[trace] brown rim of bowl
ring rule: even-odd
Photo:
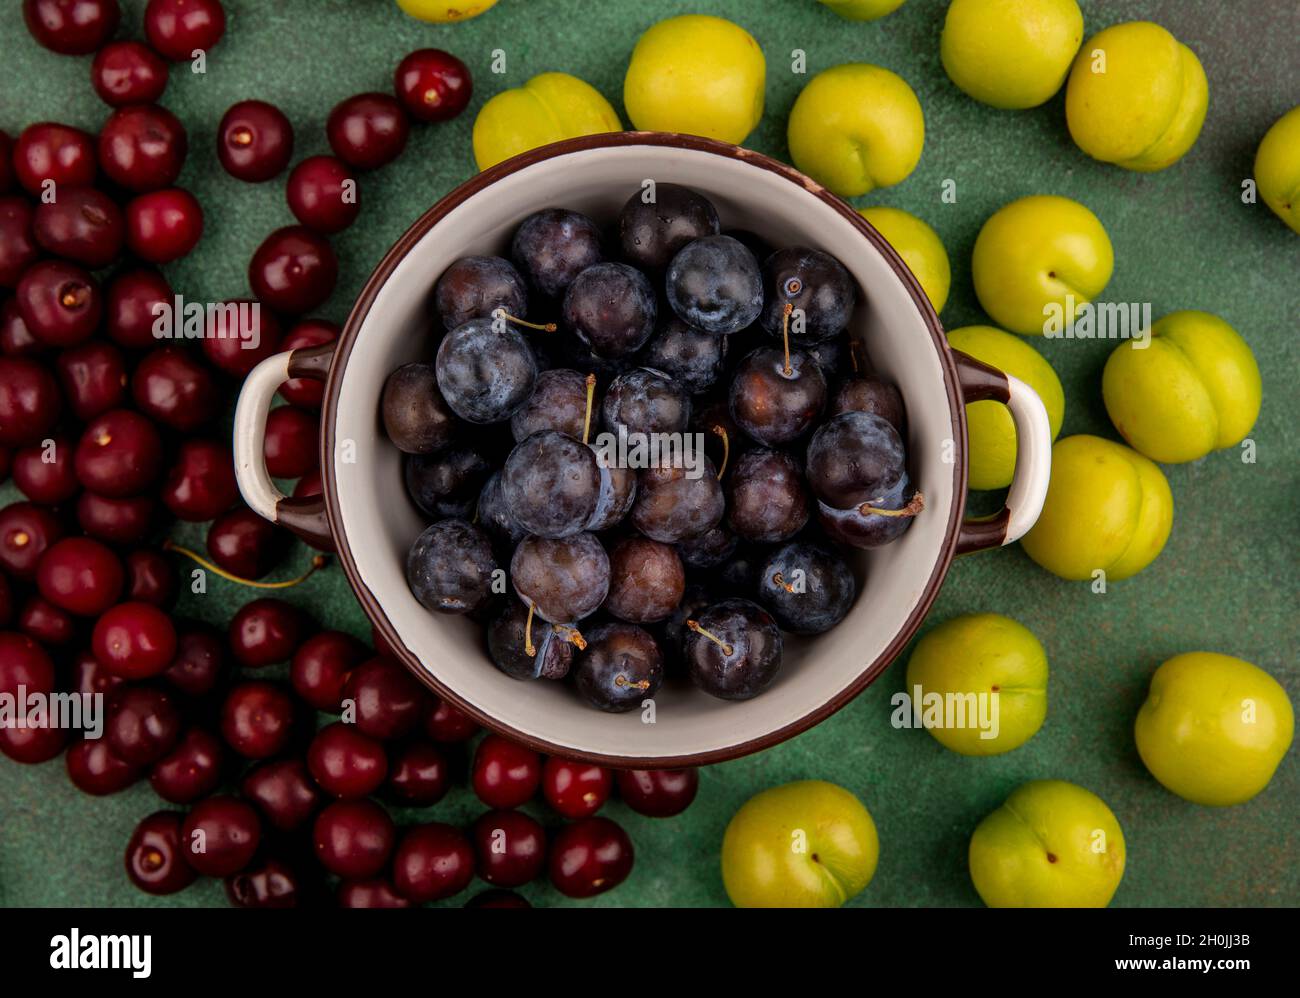
[[[329,370],[323,406],[321,454],[326,512],[342,567],[365,613],[408,670],[436,694],[487,728],[540,752],[616,768],[657,769],[707,765],[738,758],[779,744],[813,727],[845,706],[885,671],[915,634],[935,599],[954,556],[965,508],[967,463],[965,410],[957,370],[940,321],[918,282],[891,246],[853,207],[800,172],[765,155],[733,145],[693,135],[634,131],[596,134],[569,139],[523,153],[481,172],[454,189],[423,214],[391,247],[366,282],[347,319]],[[341,378],[361,327],[384,283],[417,242],[452,210],[501,179],[538,162],[586,150],[625,146],[659,146],[685,149],[740,160],[777,175],[819,198],[846,219],[881,253],[908,290],[931,335],[944,374],[956,451],[953,499],[943,547],[918,602],[883,652],[844,689],[810,712],[758,738],[708,752],[661,758],[628,757],[582,752],[519,732],[470,704],[435,678],[401,641],[375,595],[362,581],[341,524],[333,461],[337,407]]]

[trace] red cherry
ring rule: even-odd
[[[206,51],[216,45],[224,34],[226,21],[223,7],[219,0],[150,0],[145,10],[144,25],[149,44],[164,57],[174,62],[190,61],[196,50]]]
[[[20,197],[0,197],[0,287],[15,288],[21,276],[40,257],[40,250],[36,242],[34,227],[35,211],[27,201]]]
[[[188,150],[188,139],[184,127],[172,113],[159,105],[142,104],[119,108],[112,113],[100,130],[98,142],[98,164],[110,180],[129,191],[140,194],[171,187],[179,176]]]
[[[13,697],[18,697],[19,687],[24,687],[28,693],[47,695],[53,692],[55,684],[55,668],[48,654],[37,642],[26,636],[9,632],[0,632],[0,694]]]
[[[546,835],[542,827],[536,820],[521,812],[510,810],[494,810],[481,815],[470,830],[477,859],[477,872],[487,883],[506,888],[521,886],[537,878],[546,863]]]
[[[24,581],[33,580],[36,576],[38,564],[46,549],[66,533],[62,521],[49,510],[28,502],[17,502],[0,509],[0,564],[11,577]]]
[[[104,414],[88,425],[77,445],[74,460],[78,478],[86,488],[108,498],[126,498],[144,492],[158,479],[161,468],[162,456],[162,441],[153,424],[143,416],[126,409],[117,409]]]
[[[128,877],[137,888],[154,895],[166,895],[178,892],[191,884],[197,875],[184,858],[183,839],[183,815],[175,812],[161,811],[147,816],[136,827],[126,849],[125,864]]]
[[[318,465],[319,421],[314,415],[290,405],[276,407],[269,413],[263,438],[263,448],[268,472],[275,478],[299,478]]]
[[[140,195],[128,203],[126,208],[127,230],[127,243],[132,252],[144,260],[158,264],[168,263],[187,255],[200,240],[203,230],[203,212],[197,200],[188,192],[178,188],[169,188]]]
[[[229,626],[229,643],[236,660],[245,668],[258,668],[289,660],[302,643],[312,628],[312,621],[305,612],[281,599],[269,597],[251,601],[237,611]]]
[[[442,750],[429,742],[417,741],[405,745],[396,750],[389,761],[389,772],[386,787],[389,798],[400,805],[421,807],[435,805],[447,794],[451,784],[448,760]]]
[[[402,737],[415,729],[428,709],[428,696],[422,686],[401,666],[390,660],[376,657],[355,667],[344,689],[344,700],[354,704],[356,729],[369,737],[386,740]]]
[[[466,741],[474,736],[481,728],[476,721],[446,701],[437,698],[425,719],[425,732],[434,742],[447,743],[457,743]]]
[[[324,320],[308,319],[299,322],[291,328],[280,345],[281,350],[295,350],[337,341],[340,330],[336,324]],[[280,386],[279,394],[286,402],[303,408],[319,409],[323,401],[324,383],[316,379],[296,378],[287,381]]]
[[[120,10],[117,0],[23,0],[23,14],[28,30],[38,43],[49,50],[66,55],[84,55],[96,51],[115,33],[120,20]]]
[[[209,693],[215,688],[226,670],[226,646],[223,637],[214,630],[205,626],[197,626],[181,631],[177,638],[177,649],[175,655],[162,674],[162,678],[171,685],[191,697],[200,697]]]
[[[15,485],[31,501],[44,505],[59,505],[74,496],[80,487],[72,466],[73,447],[67,439],[53,438],[42,444],[20,449],[13,455],[11,473]]]
[[[243,781],[240,792],[258,806],[266,819],[277,830],[288,832],[298,829],[315,813],[322,801],[321,791],[311,778],[304,763],[299,759],[286,759],[263,764],[248,774]]]
[[[125,680],[108,672],[89,651],[83,651],[74,656],[69,686],[72,693],[82,696],[100,694],[106,696],[115,689],[123,685]]]
[[[56,360],[58,375],[65,396],[78,419],[88,421],[112,409],[120,407],[125,398],[127,381],[126,364],[121,351],[112,344],[98,339],[62,351]]]
[[[272,571],[287,552],[290,537],[288,533],[246,508],[236,508],[216,519],[209,529],[206,542],[208,554],[219,567],[231,574],[243,579],[259,579]]]
[[[98,616],[115,604],[121,595],[125,581],[125,574],[120,559],[102,543],[88,538],[70,537],[59,540],[46,551],[38,566],[37,585],[42,596],[65,611],[82,616]]]
[[[294,705],[288,694],[276,684],[259,681],[238,684],[228,694],[222,709],[221,730],[226,743],[245,758],[262,759],[279,754],[286,748],[293,733]]]
[[[106,267],[120,256],[125,240],[125,226],[122,212],[111,198],[92,187],[62,191],[56,201],[40,204],[36,209],[33,221],[33,233],[37,243],[49,253],[94,269]]]
[[[210,795],[220,785],[224,755],[221,741],[213,734],[201,728],[193,727],[186,731],[172,750],[156,762],[150,772],[149,781],[155,792],[164,800],[178,804],[188,804]]]
[[[613,777],[609,770],[599,766],[551,757],[545,761],[542,776],[542,789],[545,800],[558,813],[567,818],[578,819],[588,817],[597,812],[609,798],[613,785]]]
[[[130,684],[119,687],[111,693],[106,702],[104,736],[116,755],[127,762],[142,766],[151,765],[166,755],[176,745],[181,733],[181,716],[169,693],[151,686]]]
[[[332,234],[344,230],[355,221],[360,211],[360,192],[352,169],[339,158],[321,155],[307,158],[297,165],[291,173],[286,186],[286,198],[291,211],[302,224],[321,233]]]
[[[92,649],[99,662],[112,673],[126,679],[141,679],[157,675],[165,670],[175,657],[177,642],[175,629],[170,618],[158,608],[142,602],[126,602],[110,609],[97,620],[92,635]]]
[[[379,874],[387,865],[396,837],[395,827],[387,812],[380,805],[368,800],[338,800],[327,805],[315,819],[313,837],[316,857],[329,872],[346,878],[367,878]]]
[[[83,491],[78,498],[76,512],[79,525],[86,534],[109,543],[127,545],[140,543],[155,525],[156,501],[149,495],[124,498],[105,497],[89,491]]]
[[[82,342],[92,336],[98,327],[103,311],[103,299],[98,284],[88,272],[75,264],[60,261],[48,260],[33,265],[22,276],[14,295],[22,318],[33,335],[47,346],[71,346]]]
[[[616,777],[620,794],[629,807],[638,813],[652,817],[670,817],[681,813],[693,802],[698,790],[698,771],[693,768],[673,770],[619,770]]]
[[[0,360],[0,446],[12,447],[38,443],[46,437],[57,422],[62,406],[62,398],[55,378],[45,366],[27,358],[3,356]]]
[[[238,179],[254,183],[270,180],[283,171],[292,156],[294,137],[292,124],[280,109],[264,101],[248,100],[234,105],[227,110],[218,127],[217,148],[219,161],[228,173]]]
[[[307,473],[297,482],[292,493],[294,498],[304,498],[322,495],[324,490],[322,478],[318,467]]]
[[[18,310],[16,301],[10,296],[0,307],[0,353],[7,357],[19,357],[34,358],[39,356],[44,350],[46,346],[33,336],[23,320]]]
[[[541,758],[532,750],[495,734],[489,734],[477,745],[472,768],[472,785],[477,796],[490,807],[501,809],[515,808],[531,800],[537,791],[541,778]]]
[[[196,359],[190,351],[181,347],[163,346],[150,352],[140,360],[131,379],[131,393],[136,405],[145,415],[183,433],[190,433],[214,422],[221,408],[221,397],[211,371]]]
[[[13,152],[14,172],[21,186],[35,198],[47,193],[46,182],[52,181],[56,198],[59,190],[93,186],[97,170],[94,139],[82,130],[55,123],[43,122],[28,126],[19,136]]]
[[[632,842],[622,828],[605,817],[590,817],[563,827],[554,839],[549,860],[549,873],[552,884],[564,895],[575,898],[592,897],[616,887],[626,879],[633,867],[634,853]]]
[[[122,760],[112,750],[105,739],[95,738],[76,742],[68,750],[65,756],[65,763],[70,781],[84,793],[94,796],[105,796],[118,792],[135,783],[141,775],[140,767]]]
[[[290,680],[296,694],[317,710],[340,713],[345,684],[353,669],[370,657],[368,649],[354,637],[339,631],[325,630],[307,639],[293,655],[290,670]]]
[[[18,614],[17,627],[22,633],[46,646],[59,647],[66,645],[76,637],[76,623],[68,612],[51,603],[42,596],[32,595],[26,601]]]
[[[326,126],[328,141],[336,156],[354,168],[361,170],[375,169],[392,161],[404,150],[409,132],[409,124],[402,106],[394,97],[380,93],[364,93],[347,99],[338,104],[329,115]]]
[[[38,764],[51,760],[62,752],[67,740],[67,730],[58,727],[34,726],[26,718],[0,727],[0,752],[21,764]]]
[[[154,332],[159,306],[173,307],[173,291],[166,279],[155,270],[143,268],[122,273],[108,284],[106,296],[105,325],[108,336],[121,346],[130,349],[142,349],[155,346],[157,341]]]
[[[12,160],[14,143],[12,137],[2,129],[0,129],[0,195],[12,189],[15,181],[14,177]]]
[[[305,885],[301,882],[299,872],[293,864],[269,855],[242,872],[224,878],[227,898],[234,907],[260,909],[282,909],[297,908],[306,902],[304,895]]]
[[[261,303],[242,299],[226,302],[223,309],[211,312],[202,345],[205,354],[214,366],[238,378],[242,378],[259,363],[279,351],[282,335],[281,326],[273,314]]]
[[[256,811],[248,804],[230,796],[214,796],[198,803],[185,818],[182,829],[182,845],[184,858],[195,870],[204,875],[224,877],[242,870],[252,861],[261,839],[261,824]]]
[[[429,823],[412,826],[407,829],[398,846],[393,862],[394,885],[399,894],[416,903],[425,903],[449,897],[469,886],[474,874],[474,856],[471,844],[461,831],[447,824]]]
[[[472,79],[469,69],[460,59],[448,52],[436,49],[421,49],[408,54],[399,64],[395,73],[395,92],[408,113],[418,121],[437,122],[449,120],[460,114],[467,106],[472,96]]]
[[[395,909],[412,907],[412,903],[399,895],[389,881],[378,879],[371,879],[362,881],[345,881],[340,884],[337,896],[337,902],[340,908],[357,909]]]
[[[145,602],[163,609],[171,606],[175,600],[178,589],[177,574],[172,562],[160,551],[148,549],[139,549],[128,554],[125,560],[127,580],[126,595],[129,600]]]
[[[103,101],[113,107],[137,104],[152,104],[161,98],[168,81],[167,65],[151,48],[137,41],[118,41],[107,44],[97,53],[91,68],[92,86]]]
[[[227,444],[206,440],[186,440],[180,445],[175,463],[164,478],[161,495],[162,501],[178,519],[196,522],[212,520],[233,506],[239,497],[230,448]]]
[[[256,250],[249,267],[249,283],[254,295],[276,311],[292,314],[301,314],[315,309],[332,294],[338,278],[338,261],[333,249],[326,237],[304,226],[288,226],[272,232]]]
[[[318,731],[309,746],[307,756],[308,768],[315,781],[328,793],[341,798],[359,798],[371,794],[383,784],[387,771],[387,760],[381,744],[340,722],[335,722]]]

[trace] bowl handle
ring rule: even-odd
[[[233,450],[237,483],[244,500],[253,511],[272,522],[285,527],[313,546],[330,552],[335,549],[326,514],[323,495],[300,498],[286,497],[274,483],[266,467],[264,445],[267,418],[273,397],[282,383],[293,378],[326,379],[335,347],[334,342],[278,353],[262,361],[249,372],[240,390],[234,418]]]
[[[1010,410],[1017,434],[1017,453],[1013,477],[1003,508],[992,516],[965,519],[960,527],[956,553],[964,554],[1009,544],[1019,539],[1033,526],[1042,510],[1050,478],[1052,437],[1046,409],[1035,391],[1022,381],[981,362],[955,349],[953,353],[964,403],[991,399],[1006,404]]]

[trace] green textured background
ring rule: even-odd
[[[1030,112],[998,112],[964,97],[947,79],[938,60],[941,0],[910,0],[878,23],[849,23],[810,0],[503,0],[486,15],[459,26],[427,26],[404,17],[390,0],[226,0],[230,29],[201,77],[176,68],[164,101],[190,128],[191,152],[181,181],[208,207],[207,230],[198,251],[169,271],[177,290],[197,301],[244,294],[246,261],[267,231],[290,221],[280,181],[253,187],[228,178],[214,161],[213,132],[224,109],[238,99],[263,98],[279,104],[297,125],[297,156],[327,151],[321,128],[331,106],[353,92],[391,87],[392,68],[406,51],[428,45],[454,50],[476,74],[475,103],[457,122],[416,129],[403,159],[363,180],[363,220],[336,240],[343,266],[340,286],[323,314],[339,321],[380,255],[427,206],[474,171],[469,139],[474,114],[486,98],[543,70],[571,71],[596,85],[619,109],[626,60],[639,33],[660,18],[692,10],[738,20],[758,38],[768,58],[767,113],[747,145],[785,159],[784,122],[805,78],[789,72],[791,49],[806,50],[809,74],[845,61],[875,62],[898,72],[916,89],[926,113],[927,140],[920,166],[903,184],[863,200],[909,209],[935,226],[953,259],[953,293],[942,317],[948,328],[984,320],[971,288],[968,259],[978,228],[992,211],[1023,194],[1056,193],[1079,199],[1097,212],[1113,238],[1117,266],[1106,296],[1115,301],[1152,301],[1155,315],[1195,307],[1224,315],[1250,343],[1264,373],[1264,407],[1254,433],[1259,463],[1243,464],[1234,450],[1167,470],[1177,505],[1173,533],[1162,556],[1142,574],[1099,595],[1046,574],[1014,546],[956,562],[929,620],[971,611],[1006,612],[1033,629],[1047,649],[1052,670],[1048,722],[1026,747],[994,759],[966,759],[945,751],[927,733],[890,728],[888,699],[904,683],[901,663],[856,701],[820,727],[766,753],[706,770],[697,804],[677,821],[656,822],[610,805],[636,842],[638,862],[628,883],[593,903],[613,905],[725,905],[717,849],[729,815],[752,793],[784,780],[818,777],[839,782],[861,796],[875,817],[881,837],[881,866],[858,905],[977,905],[966,871],[966,843],[976,823],[1024,779],[1073,779],[1101,795],[1118,815],[1127,839],[1128,862],[1117,905],[1294,905],[1300,902],[1297,822],[1300,776],[1294,748],[1265,794],[1226,811],[1195,807],[1164,791],[1143,769],[1131,739],[1132,722],[1154,667],[1175,652],[1209,648],[1245,657],[1277,676],[1297,702],[1297,458],[1294,415],[1300,241],[1261,204],[1245,206],[1238,197],[1264,130],[1300,98],[1300,7],[1263,0],[1082,0],[1087,33],[1135,17],[1160,21],[1200,55],[1210,79],[1210,112],[1198,144],[1180,164],[1154,176],[1127,172],[1088,160],[1067,137],[1061,96]],[[121,872],[121,852],[136,820],[161,805],[145,784],[106,800],[84,797],[67,782],[61,761],[28,769],[0,759],[0,905],[201,905],[221,902],[220,884],[205,881],[161,903],[133,890]],[[0,127],[13,133],[34,120],[55,119],[96,130],[107,114],[87,84],[89,58],[65,59],[38,48],[24,30],[16,0],[0,11]],[[1108,343],[1057,340],[1038,344],[1061,376],[1067,399],[1064,432],[1114,436],[1100,399],[1099,379]],[[336,567],[288,594],[334,625],[365,635],[366,623]],[[222,623],[246,594],[216,585],[183,612]],[[431,812],[444,820],[469,821],[479,809],[468,790],[459,789]],[[138,37],[143,0],[126,0],[123,34]],[[563,902],[550,888],[537,884],[522,891],[539,905]],[[490,74],[491,51],[507,52],[508,74]],[[944,178],[957,181],[957,204],[939,202]]]

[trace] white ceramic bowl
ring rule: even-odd
[[[491,728],[547,752],[612,765],[644,768],[701,764],[738,756],[786,739],[830,715],[881,674],[913,635],[931,604],[955,554],[1014,541],[1030,527],[1040,511],[1048,481],[1050,438],[1044,406],[1028,387],[948,348],[938,319],[918,284],[894,251],[851,207],[793,169],[745,149],[688,136],[630,132],[580,138],[532,151],[480,174],[442,199],[400,239],[372,274],[337,345],[285,353],[265,360],[245,381],[236,416],[235,449],[241,492],[253,510],[335,550],[368,615],[408,668],[432,689]],[[666,684],[656,698],[653,724],[640,712],[609,714],[589,708],[563,683],[512,681],[487,659],[482,628],[466,619],[430,614],[410,594],[403,574],[407,550],[426,523],[403,489],[400,454],[384,437],[377,409],[386,376],[400,364],[432,357],[430,288],[445,266],[463,255],[504,253],[517,223],[539,208],[562,205],[608,223],[645,178],[685,185],[712,199],[726,228],[752,229],[773,245],[814,245],[841,260],[863,291],[850,331],[863,343],[874,367],[897,384],[906,403],[909,465],[927,506],[904,537],[887,547],[855,554],[861,593],[843,624],[816,639],[787,639],[782,675],[766,693],[746,702],[719,701],[686,685]],[[323,501],[284,499],[267,475],[260,445],[274,389],[289,376],[325,377],[329,372],[322,420]],[[991,397],[1010,404],[1020,441],[1018,466],[1005,508],[992,519],[963,522],[967,465],[964,402]]]

